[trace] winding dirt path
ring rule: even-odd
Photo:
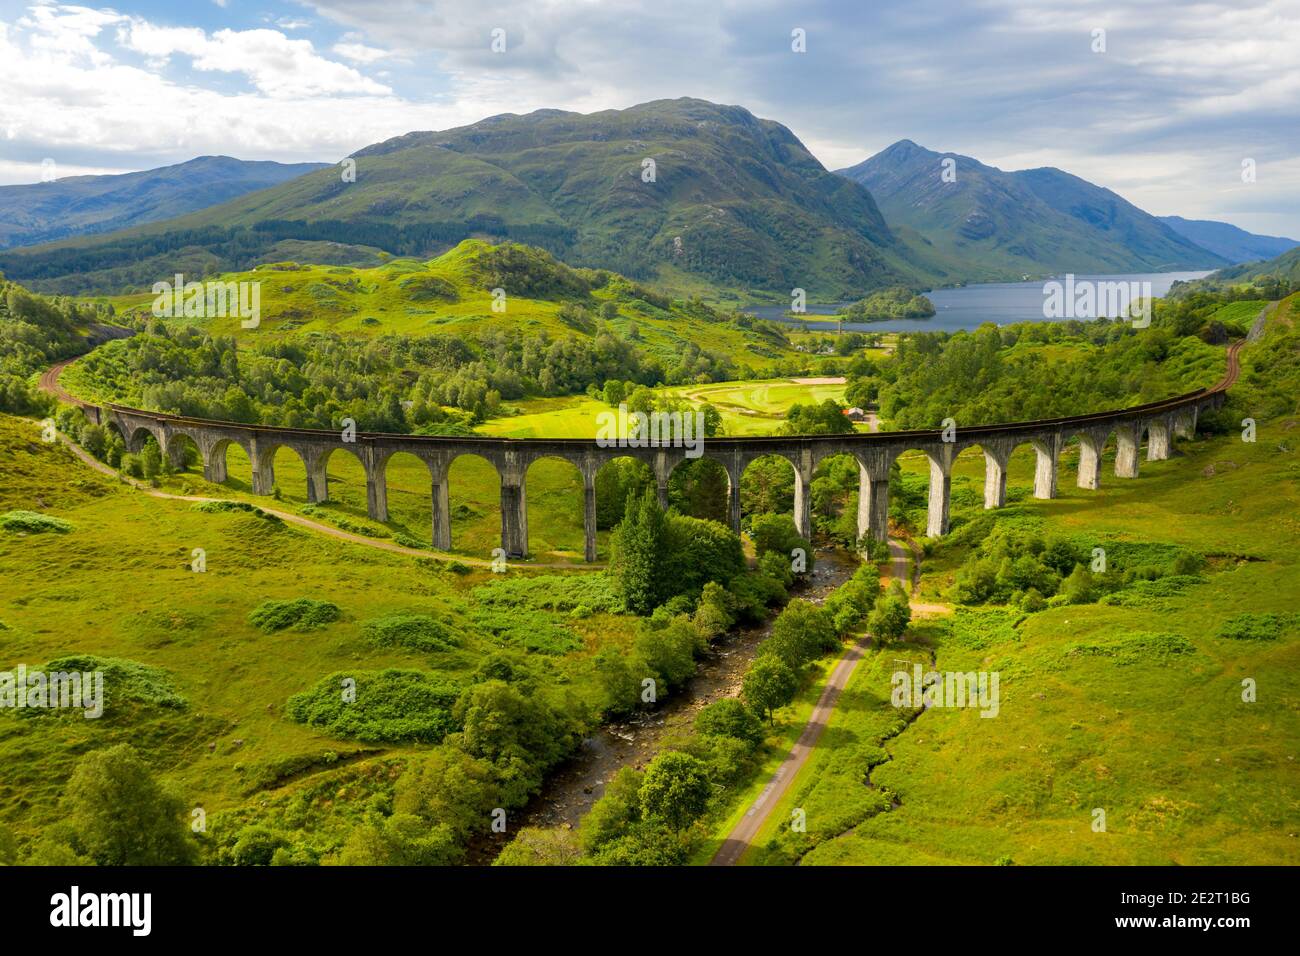
[[[122,474],[96,459],[66,436],[59,433],[59,439],[81,461],[99,473],[118,480],[151,497],[168,500],[196,503],[203,502],[237,502],[249,504],[288,523],[343,541],[406,556],[446,562],[457,562],[471,566],[492,568],[492,561],[438,551],[407,548],[391,542],[355,534],[307,518],[297,514],[238,499],[193,495],[180,495],[162,491]],[[512,570],[545,571],[556,569],[575,569],[598,570],[606,565],[599,563],[552,562],[545,564],[527,564],[511,562],[506,566]]]
[[[865,633],[857,637],[836,663],[803,731],[767,784],[723,842],[708,865],[715,866],[734,866],[750,848],[755,838],[808,759],[822,734],[842,692],[847,685],[870,642],[870,636]],[[888,577],[905,581],[909,578],[910,551],[896,540],[889,540],[892,561]]]

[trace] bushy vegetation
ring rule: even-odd
[[[444,651],[456,646],[461,642],[444,624],[427,615],[417,614],[396,614],[366,621],[362,626],[363,632],[370,642],[381,647],[400,647],[420,651]]]
[[[290,628],[300,631],[314,630],[340,619],[342,611],[334,603],[305,598],[288,600],[270,600],[262,602],[249,616],[250,623],[264,631],[277,631]]]
[[[887,358],[857,357],[849,363],[846,399],[852,404],[878,403],[885,426],[898,429],[937,428],[944,419],[953,418],[959,427],[979,423],[1021,421],[1089,413],[1172,397],[1213,383],[1223,372],[1225,335],[1213,345],[1200,336],[1218,305],[1205,304],[1185,318],[1176,306],[1159,309],[1149,329],[1111,320],[1022,323],[1000,327],[988,324],[974,331],[916,333],[900,338],[897,349]]]
[[[931,318],[935,313],[934,305],[926,296],[914,293],[906,287],[895,286],[876,291],[846,307],[842,312],[845,319],[857,322],[887,321],[893,319]]]
[[[291,719],[323,729],[336,736],[370,742],[388,743],[407,742],[437,743],[460,725],[451,712],[461,692],[461,687],[441,676],[413,670],[388,669],[377,672],[361,670],[350,673],[339,672],[324,678],[311,689],[290,697],[286,704],[286,712]]]
[[[106,307],[86,306],[63,296],[49,297],[35,294],[0,276],[0,411],[23,415],[49,415],[57,408],[54,399],[38,391],[31,383],[31,377],[59,360],[80,354],[87,348],[83,334],[91,324],[111,318],[111,310]]]
[[[31,511],[17,510],[0,514],[0,528],[8,532],[33,534],[48,533],[66,534],[72,530],[72,524],[64,519]]]
[[[745,565],[739,537],[721,524],[664,512],[660,507],[653,491],[648,489],[640,497],[628,496],[623,520],[612,535],[610,571],[614,586],[627,608],[637,614],[647,614],[677,595],[694,599],[707,582],[726,582],[740,574]]]
[[[1124,542],[1106,542],[1078,536],[1046,535],[1006,522],[996,524],[986,517],[970,524],[953,544],[975,544],[959,568],[951,592],[953,600],[966,605],[994,604],[1011,605],[1031,613],[1059,604],[1089,604],[1106,598],[1108,603],[1125,604],[1175,593],[1198,581],[1205,559],[1196,553],[1170,545]]]

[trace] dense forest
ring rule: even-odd
[[[94,333],[93,323],[112,317],[109,307],[98,308],[79,304],[67,297],[46,297],[33,294],[0,276],[0,410],[22,415],[50,414],[55,406],[54,400],[38,391],[31,382],[32,376],[60,360],[79,354],[88,347],[87,333]]]
[[[1234,319],[1230,325],[1212,317],[1229,304],[1226,296],[1203,294],[1159,308],[1149,329],[1111,320],[1028,323],[999,327],[989,324],[969,333],[925,332],[901,337],[895,352],[883,359],[858,356],[849,364],[846,400],[853,405],[878,405],[886,429],[936,428],[947,417],[961,424],[1019,421],[1088,413],[1161,399],[1213,384],[1223,371],[1225,343],[1244,334],[1249,323]]]
[[[147,322],[135,337],[105,346],[80,361],[68,379],[89,395],[175,414],[292,427],[334,428],[343,417],[351,417],[362,430],[433,434],[500,413],[503,401],[535,396],[580,394],[613,380],[640,385],[725,380],[733,371],[728,360],[688,345],[668,371],[629,339],[599,327],[592,337],[531,335],[499,330],[464,337],[390,335],[363,340],[326,333],[308,333],[251,347],[194,327]]]

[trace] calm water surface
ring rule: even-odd
[[[971,284],[960,288],[940,289],[926,293],[936,308],[936,315],[926,320],[900,320],[872,323],[844,323],[844,329],[880,332],[915,331],[945,331],[972,330],[987,322],[1003,325],[1018,322],[1043,321],[1044,285],[1049,279],[1024,282]],[[1075,275],[1076,284],[1085,280],[1097,282],[1150,282],[1152,296],[1165,296],[1174,281],[1200,278],[1209,275],[1209,271],[1111,275]],[[752,307],[749,311],[762,318],[786,322],[815,329],[835,329],[837,323],[790,319],[785,305]],[[845,302],[821,305],[807,305],[808,314],[833,315]]]

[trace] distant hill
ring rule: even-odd
[[[1177,233],[1235,264],[1270,259],[1300,245],[1300,241],[1288,238],[1259,235],[1248,232],[1228,223],[1209,220],[1190,220],[1177,216],[1158,217]]]
[[[909,140],[902,140],[859,164],[838,172],[870,190],[891,226],[908,226],[926,237],[942,255],[961,264],[973,277],[996,278],[1066,272],[1118,273],[1210,269],[1225,265],[1228,259],[1197,244],[1113,192],[1053,167],[1007,172],[962,155],[930,151]],[[955,181],[943,180],[944,160],[951,160]]]
[[[812,297],[859,297],[872,289],[900,284],[914,286],[945,278],[937,257],[917,237],[893,233],[867,189],[825,170],[788,128],[738,107],[680,98],[590,114],[543,110],[525,115],[506,114],[443,132],[413,132],[356,152],[356,182],[344,182],[338,168],[327,169],[181,218],[121,232],[0,256],[0,270],[39,289],[67,291],[103,291],[144,286],[183,267],[190,274],[246,268],[267,260],[273,244],[285,240],[321,241],[376,248],[398,256],[434,256],[466,238],[510,239],[546,248],[572,265],[606,268],[706,297],[723,287],[767,291],[785,298],[798,286]]]
[[[1300,288],[1300,247],[1295,247],[1269,260],[1239,264],[1219,270],[1204,278],[1190,283],[1183,284],[1183,291],[1224,289],[1243,286],[1254,286],[1262,290],[1270,299]],[[1176,283],[1175,290],[1180,288]]]
[[[223,156],[206,156],[176,165],[127,174],[68,177],[48,183],[0,187],[0,249],[32,245],[75,236],[101,233],[165,219],[199,210],[247,193],[283,183],[326,165],[318,163],[286,164],[264,161],[245,161]]]

